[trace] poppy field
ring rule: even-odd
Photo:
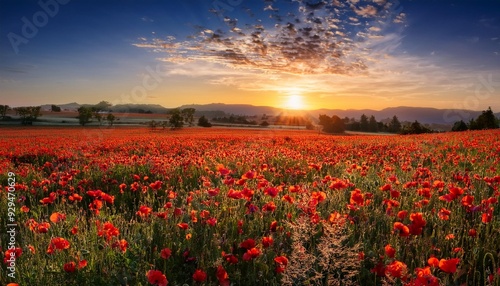
[[[246,130],[188,128],[174,131],[139,128],[2,128],[1,132],[0,165],[1,202],[0,231],[2,264],[0,275],[2,285],[13,283],[22,285],[238,285],[500,285],[500,226],[498,200],[500,193],[500,131],[483,131],[405,136],[332,136],[310,131]]]

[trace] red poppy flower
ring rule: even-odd
[[[168,259],[170,257],[172,252],[171,251],[169,248],[165,248],[161,250],[160,255],[163,259]]]
[[[240,242],[240,246],[241,248],[250,249],[255,247],[255,240],[250,238],[246,240],[241,243]]]
[[[9,263],[8,259],[9,260],[12,260],[10,259],[14,256],[16,259],[20,257],[22,254],[23,253],[22,248],[17,247],[13,249],[9,249],[5,251],[4,256],[4,263]]]
[[[439,261],[435,256],[434,258],[433,256],[429,258],[427,262],[429,266],[434,267],[438,267],[439,265]]]
[[[56,237],[52,239],[48,247],[47,252],[48,254],[52,254],[54,251],[55,250],[60,250],[69,249],[70,245],[70,243],[65,239],[60,237]]]
[[[58,212],[54,212],[50,217],[50,221],[54,223],[59,223],[57,222],[64,221],[66,219],[66,215]]]
[[[455,273],[456,271],[457,266],[460,261],[460,259],[456,258],[445,260],[447,259],[441,259],[439,262],[439,268],[443,271],[449,273]]]
[[[63,267],[64,271],[68,273],[74,273],[72,272],[76,271],[76,263],[72,261],[68,263],[66,263]]]
[[[392,264],[387,265],[385,271],[386,275],[389,275],[396,278],[403,278],[407,271],[407,265],[404,263],[396,260],[391,263]]]
[[[219,265],[217,269],[216,276],[219,282],[219,285],[222,286],[230,286],[229,276],[228,275],[225,269],[220,265]]]
[[[166,276],[160,271],[156,270],[149,270],[146,275],[147,278],[149,283],[153,285],[161,286],[165,286],[169,284],[168,283]]]
[[[145,218],[149,216],[152,211],[152,208],[142,205],[144,206],[140,206],[138,211],[135,213],[142,218]]]
[[[400,222],[395,222],[394,225],[394,231],[395,233],[399,233],[399,236],[406,237],[410,235],[410,231],[408,227],[407,226]]]
[[[207,274],[203,271],[199,269],[197,269],[194,273],[192,277],[194,281],[199,282],[204,282],[206,280],[207,276]]]
[[[112,244],[112,248],[119,248],[122,253],[125,253],[127,249],[128,245],[128,242],[124,239],[122,239],[117,241]]]
[[[98,236],[101,236],[99,237],[105,236],[108,241],[111,240],[112,237],[118,236],[120,232],[119,231],[111,222],[107,222],[103,224],[102,228],[100,227],[100,223],[98,222],[95,223],[98,225]]]
[[[246,253],[244,253],[243,258],[244,261],[248,261],[257,257],[261,254],[260,250],[259,249],[254,247],[255,248],[248,249]]]
[[[186,230],[189,228],[189,225],[186,223],[180,223],[176,225],[181,229]]]
[[[266,248],[272,245],[273,243],[273,239],[270,235],[269,237],[263,237],[262,240],[262,244],[264,248]]]
[[[284,256],[279,256],[274,258],[274,262],[277,263],[276,269],[275,269],[277,273],[281,273],[285,271],[288,263],[288,259]]]
[[[442,209],[438,212],[438,217],[442,220],[449,220],[449,218],[451,213],[452,212],[444,208],[440,208]]]
[[[385,251],[386,255],[390,258],[394,258],[396,250],[389,244],[385,246]]]

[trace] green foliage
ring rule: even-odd
[[[34,120],[35,122],[37,118],[41,116],[41,106],[29,106],[27,107],[20,107],[14,108],[17,114],[21,117],[22,123],[24,125],[31,125]]]
[[[87,106],[83,106],[79,108],[78,109],[78,117],[80,125],[84,126],[89,123],[92,122],[93,112],[92,108]]]
[[[114,122],[116,119],[115,115],[114,115],[110,113],[109,113],[106,118],[107,122],[108,120],[108,125],[111,126],[113,126]]]
[[[182,109],[177,108],[173,109],[168,112],[169,116],[169,124],[172,130],[173,129],[179,129],[183,127],[185,123],[189,126],[193,125],[195,109],[193,108],[188,108]]]

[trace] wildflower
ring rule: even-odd
[[[147,278],[149,283],[153,285],[161,286],[165,286],[169,284],[168,283],[166,276],[160,271],[156,270],[149,270],[146,275]]]
[[[460,261],[460,259],[456,258],[445,260],[447,259],[441,259],[439,262],[439,269],[447,273],[455,273],[456,271],[457,265]]]
[[[160,255],[163,259],[168,259],[171,255],[171,249],[167,248],[165,248],[161,250]]]
[[[60,237],[56,237],[52,239],[48,247],[47,252],[48,254],[52,254],[54,251],[55,250],[62,250],[69,249],[70,245],[70,243],[65,239]]]
[[[142,205],[144,206],[140,206],[138,211],[135,213],[142,218],[147,218],[150,214],[152,212],[152,208]]]
[[[274,270],[278,273],[280,273],[284,272],[288,263],[288,259],[284,256],[279,256],[274,258],[274,262],[277,263],[276,269]]]
[[[72,261],[68,263],[66,263],[63,267],[64,271],[68,273],[73,273],[76,269],[76,263]]]
[[[220,265],[217,268],[216,276],[219,282],[219,285],[224,286],[229,286],[230,284],[229,277],[225,269]]]
[[[199,282],[204,282],[206,280],[207,276],[207,274],[203,271],[199,269],[197,269],[194,273],[192,277],[194,281]]]
[[[66,220],[66,215],[58,212],[54,212],[50,217],[50,221],[54,223],[58,223],[58,222]]]
[[[389,275],[396,278],[403,278],[403,277],[406,273],[407,269],[407,265],[404,263],[396,260],[391,263],[392,264],[387,265],[385,271],[386,275]]]
[[[394,258],[396,250],[389,244],[388,243],[385,247],[385,251],[386,255],[390,258]]]
[[[128,245],[128,242],[124,239],[122,239],[117,241],[112,244],[112,248],[119,248],[122,253],[125,253],[127,249]]]
[[[263,237],[262,240],[262,244],[264,248],[266,248],[272,245],[273,243],[273,239],[270,235],[269,237]]]
[[[400,222],[395,222],[394,225],[394,230],[392,231],[399,233],[399,236],[405,237],[409,236],[410,232],[409,228],[407,226]]]

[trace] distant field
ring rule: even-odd
[[[95,127],[2,127],[0,131],[0,194],[4,214],[0,218],[0,237],[4,266],[0,270],[1,285],[14,281],[20,285],[156,285],[240,285],[500,285],[500,228],[498,198],[500,194],[500,131],[485,131],[407,136],[331,136],[305,131],[210,128],[187,128],[180,130],[152,130],[142,127],[99,128]],[[15,280],[8,277],[11,258],[15,258]],[[11,223],[18,224],[13,235],[7,232]],[[12,241],[13,249],[8,250],[7,241]]]

